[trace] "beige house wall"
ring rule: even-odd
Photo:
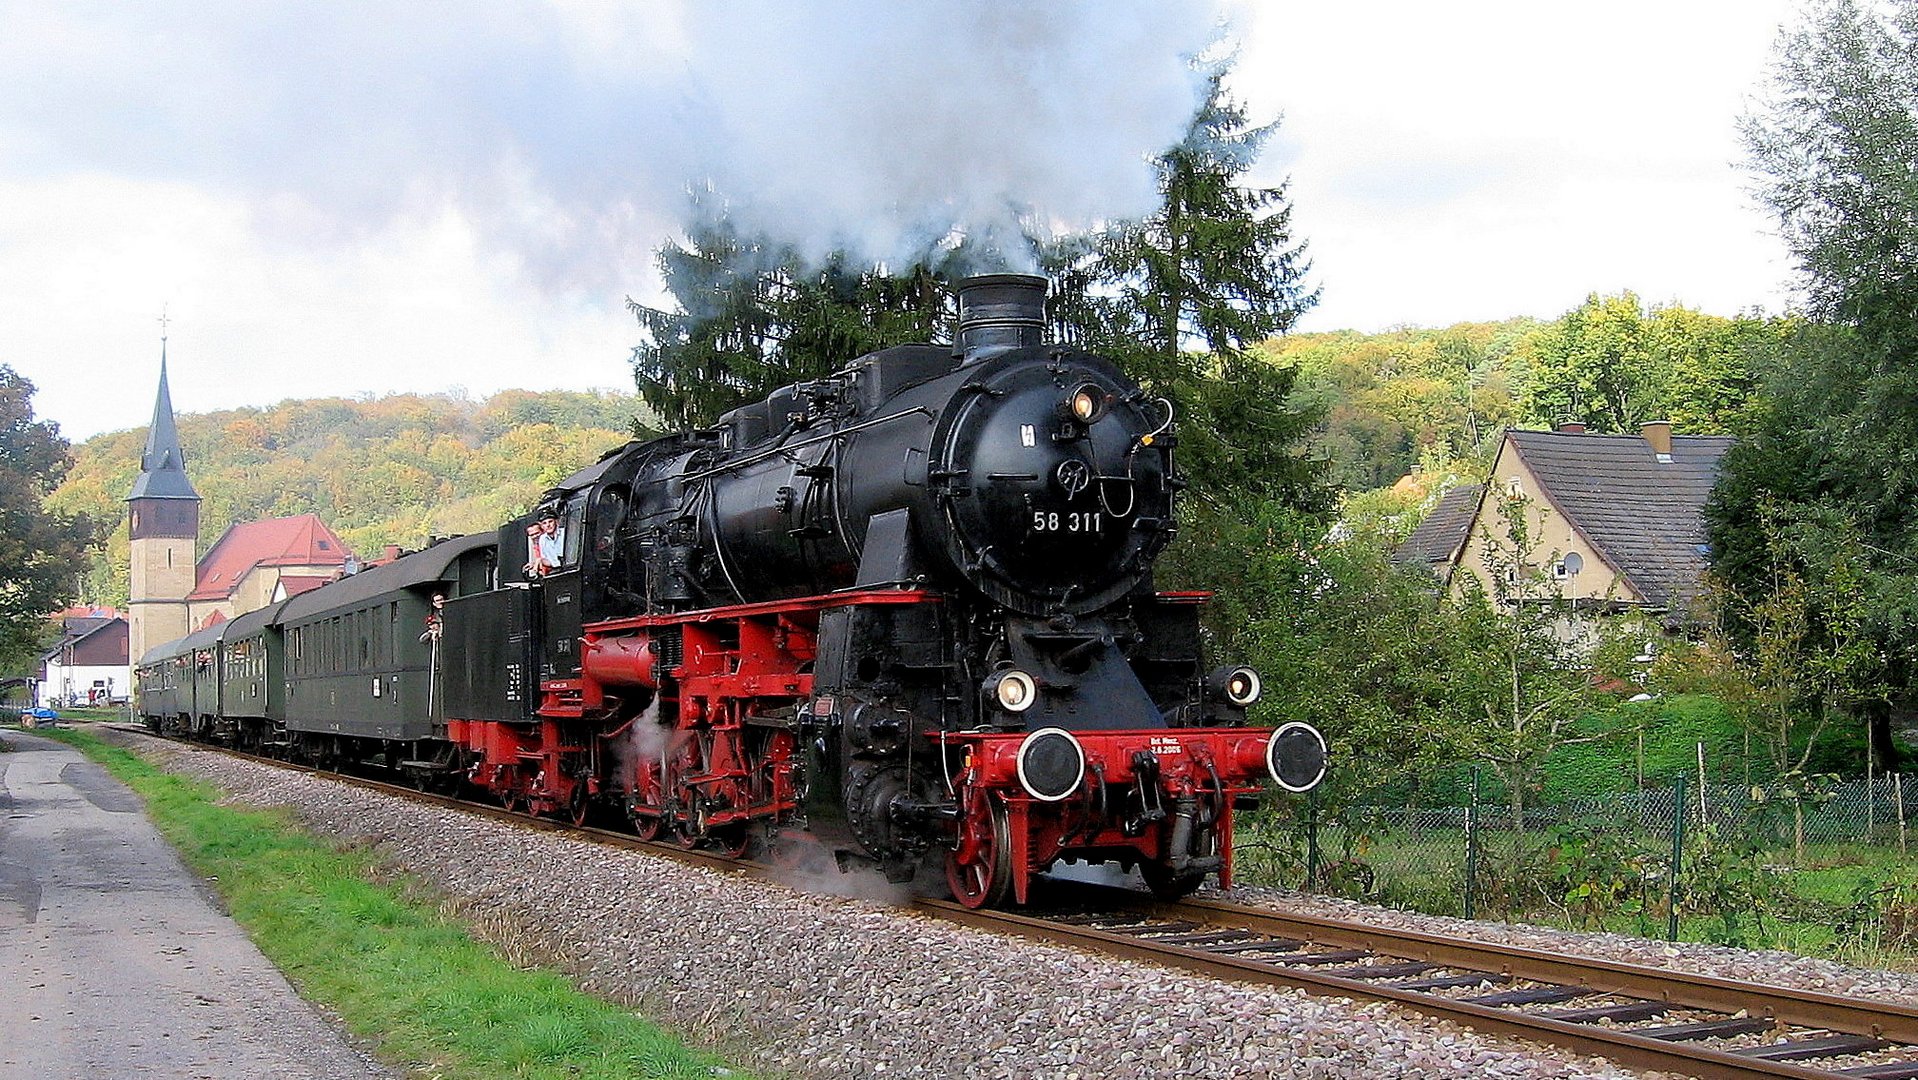
[[[1492,564],[1510,561],[1509,525],[1504,504],[1515,493],[1523,497],[1533,551],[1531,564],[1545,572],[1552,597],[1570,600],[1602,598],[1624,603],[1643,603],[1643,599],[1601,556],[1595,547],[1578,534],[1565,514],[1558,510],[1508,438],[1502,446],[1458,564],[1461,570],[1475,575],[1490,595],[1492,588]],[[1567,555],[1576,552],[1584,562],[1578,575],[1553,573]],[[1454,573],[1452,587],[1455,596],[1463,589],[1464,576]]]

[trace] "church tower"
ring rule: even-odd
[[[190,631],[188,596],[196,586],[196,559],[200,498],[188,480],[171,404],[166,371],[165,337],[157,399],[139,474],[126,501],[129,508],[131,563],[129,599],[130,658],[136,665],[151,647],[183,636]]]

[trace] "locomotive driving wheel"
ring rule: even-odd
[[[1012,872],[1010,823],[1005,807],[987,797],[984,822],[974,822],[969,835],[962,834],[960,847],[946,856],[946,877],[954,898],[965,907],[974,909],[998,905],[1003,901],[1011,885]]]
[[[650,842],[659,839],[664,829],[664,819],[659,813],[642,813],[636,803],[629,803],[628,810],[629,824],[639,839]]]

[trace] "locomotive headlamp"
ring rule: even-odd
[[[1216,670],[1207,680],[1207,687],[1217,699],[1221,699],[1236,707],[1245,708],[1256,702],[1262,694],[1262,680],[1254,669],[1245,666]]]
[[[1084,383],[1075,388],[1066,401],[1066,408],[1071,417],[1079,423],[1089,425],[1101,417],[1105,410],[1105,395],[1102,389],[1094,383]]]
[[[1028,673],[1014,669],[1009,669],[995,673],[987,679],[984,689],[990,699],[1009,712],[1022,713],[1031,707],[1037,696],[1036,682]]]
[[[1067,798],[1079,789],[1084,777],[1086,763],[1084,749],[1074,736],[1061,728],[1045,728],[1027,735],[1021,744],[1016,757],[1017,775],[1022,787],[1028,795],[1042,802],[1057,802]]]
[[[1284,724],[1274,732],[1267,744],[1265,757],[1268,771],[1280,788],[1293,793],[1302,793],[1318,785],[1326,773],[1328,751],[1322,735],[1310,725],[1295,721]]]

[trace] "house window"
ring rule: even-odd
[[[1554,563],[1552,570],[1553,578],[1558,581],[1566,581],[1569,577],[1569,571],[1564,561],[1561,560]]]
[[[1507,478],[1506,487],[1507,496],[1513,498],[1518,498],[1523,496],[1523,489],[1520,477],[1515,476]]]

